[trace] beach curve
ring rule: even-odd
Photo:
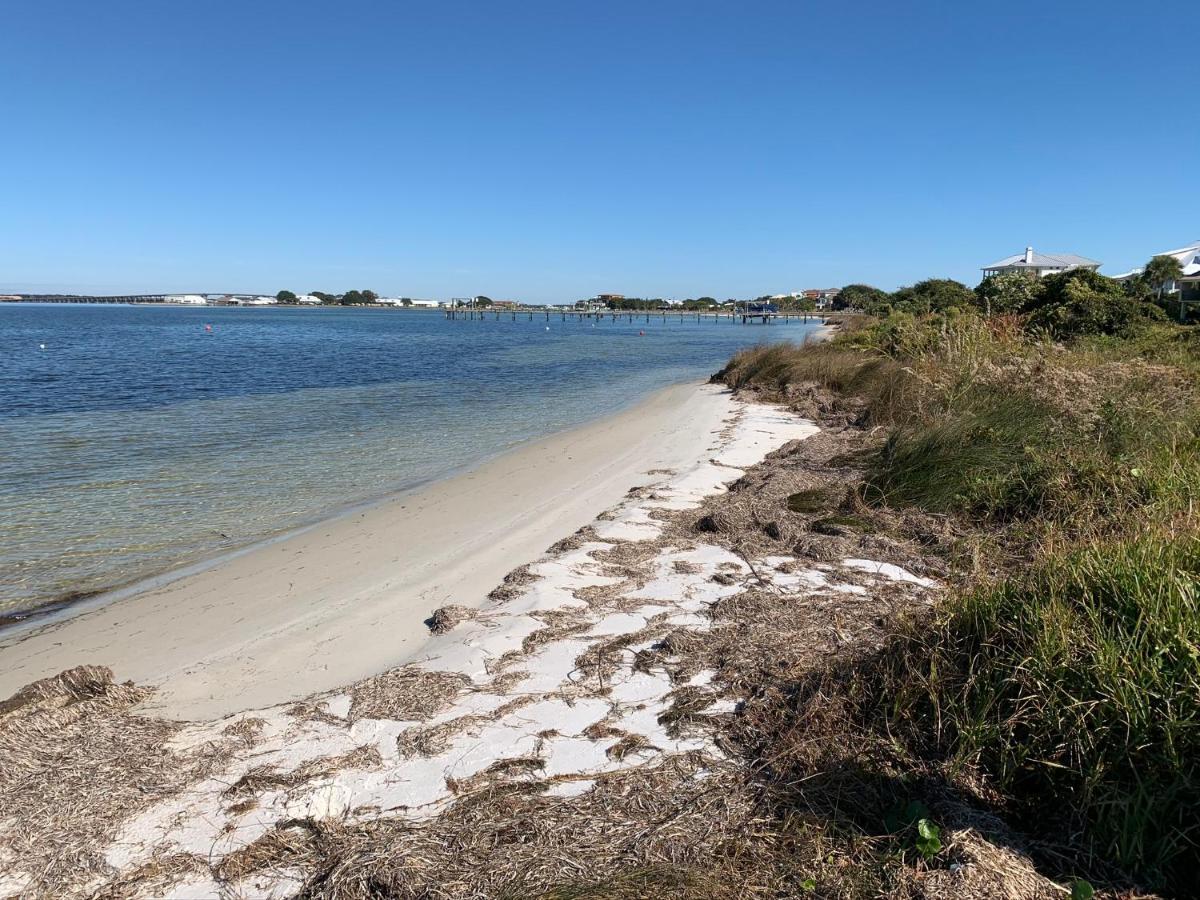
[[[625,412],[521,446],[470,471],[323,522],[240,553],[174,581],[0,639],[0,696],[79,664],[104,664],[119,677],[158,688],[144,710],[160,716],[181,719],[213,718],[297,699],[387,670],[418,654],[429,637],[423,620],[436,608],[448,604],[479,606],[508,571],[539,556],[554,541],[589,522],[635,487],[653,479],[652,470],[686,465],[711,445],[733,407],[724,388],[686,384],[665,388]]]

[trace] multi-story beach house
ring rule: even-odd
[[[983,277],[1010,272],[1028,272],[1041,277],[1051,274],[1076,269],[1085,269],[1097,271],[1103,263],[1073,254],[1061,253],[1050,254],[1038,253],[1031,247],[1026,247],[1024,253],[1011,256],[982,267]]]

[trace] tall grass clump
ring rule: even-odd
[[[941,416],[929,423],[906,426],[894,431],[876,456],[868,487],[878,498],[893,505],[919,506],[934,512],[972,512],[999,520],[1036,514],[1049,497],[1056,474],[1054,461],[1062,452],[1063,439],[1053,410],[1027,395],[989,387],[975,390],[958,403],[952,414]]]
[[[1029,831],[1064,843],[1082,843],[1102,862],[1118,865],[1149,883],[1192,897],[1200,890],[1200,872],[1195,865],[1200,837],[1200,538],[1156,532],[1125,540],[1106,541],[1044,559],[1024,576],[967,592],[949,602],[932,630],[910,634],[892,661],[891,724],[919,746],[932,742],[960,762],[987,773]]]
[[[893,360],[880,353],[867,353],[839,342],[822,342],[807,345],[784,344],[762,345],[740,351],[733,356],[727,366],[713,376],[713,380],[724,383],[736,390],[753,389],[770,400],[790,401],[802,387],[817,387],[863,406],[868,417],[877,422],[890,424],[909,396],[912,385],[911,375]]]

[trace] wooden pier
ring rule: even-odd
[[[688,322],[699,323],[705,322],[737,324],[760,324],[825,322],[826,315],[816,312],[772,312],[662,310],[641,311],[621,310],[577,310],[561,308],[511,308],[501,309],[481,307],[460,306],[448,308],[444,311],[447,319],[468,321],[505,320],[515,321],[519,319],[567,322],[572,320],[580,322],[591,320],[595,323],[605,322],[648,323],[655,321],[684,323]]]

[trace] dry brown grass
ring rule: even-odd
[[[463,606],[454,604],[441,607],[434,611],[426,623],[433,634],[438,635],[447,633],[463,621],[474,619],[478,616],[478,610]]]
[[[349,715],[351,721],[367,718],[424,721],[446,708],[462,693],[471,688],[470,679],[463,675],[425,670],[414,666],[407,666],[391,670],[381,675],[356,683],[350,690],[352,700]]]
[[[213,771],[230,749],[217,745],[200,755],[180,756],[164,746],[180,728],[178,724],[129,714],[129,710],[150,692],[130,685],[114,683],[110,669],[96,666],[82,666],[29,685],[4,703],[0,721],[0,857],[32,874],[28,896],[63,896],[84,882],[107,875],[107,866],[101,854],[127,818]]]
[[[353,770],[376,769],[382,765],[382,760],[377,749],[372,746],[361,746],[344,754],[308,760],[297,767],[285,772],[280,772],[268,767],[256,767],[247,772],[225,789],[224,796],[231,799],[246,797],[272,790],[289,788],[344,771]]]
[[[527,897],[562,888],[564,882],[598,882],[621,877],[632,869],[674,867],[684,873],[699,866],[731,872],[738,870],[762,888],[778,890],[788,877],[773,868],[757,872],[746,851],[756,845],[755,837],[771,841],[769,825],[756,816],[750,794],[739,783],[735,768],[724,764],[715,770],[685,756],[651,769],[637,769],[602,777],[586,798],[563,800],[540,796],[541,786],[517,783],[496,785],[464,796],[439,818],[421,825],[386,819],[353,827],[335,822],[290,822],[255,843],[236,862],[237,875],[296,867],[310,874],[302,896],[314,898],[476,898]]]

